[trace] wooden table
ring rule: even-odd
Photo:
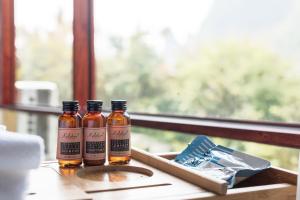
[[[39,169],[31,173],[27,198],[28,200],[39,199],[105,199],[128,199],[132,200],[137,199],[183,199],[228,200],[233,199],[254,200],[265,200],[269,199],[276,200],[288,200],[295,199],[296,189],[296,181],[297,177],[295,173],[276,168],[271,168],[260,173],[242,182],[232,189],[228,189],[226,195],[220,195],[198,186],[196,182],[192,183],[189,179],[185,180],[181,178],[180,171],[166,173],[167,169],[163,168],[161,163],[150,162],[152,158],[148,159],[147,155],[141,157],[134,153],[134,158],[128,166],[113,166],[66,169],[60,169],[56,161],[51,161],[43,163]],[[167,155],[161,155],[167,162],[174,157],[174,154]],[[174,169],[170,166],[170,170]]]

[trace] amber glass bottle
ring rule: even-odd
[[[57,149],[57,157],[60,167],[75,167],[79,166],[82,162],[82,139],[83,141],[82,132],[82,120],[80,115],[78,112],[79,106],[78,101],[63,101],[63,114],[59,116],[58,125]]]
[[[106,151],[105,152],[106,144],[106,121],[104,116],[101,112],[102,108],[103,101],[89,100],[87,103],[87,109],[88,111],[83,118],[84,135],[83,152],[83,161],[85,165],[102,165],[105,163]]]
[[[130,124],[131,124],[129,115],[126,111],[126,100],[112,100],[111,103],[112,107],[112,111],[110,115],[109,115],[107,119],[108,141],[108,156],[109,164],[128,164],[131,158],[131,153]]]

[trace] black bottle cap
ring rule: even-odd
[[[90,111],[101,111],[102,109],[103,102],[100,100],[88,100],[87,103],[87,110]]]
[[[127,101],[125,100],[112,100],[111,103],[111,107],[113,111],[116,110],[126,110],[127,108]]]
[[[63,111],[73,111],[77,112],[79,109],[79,103],[76,99],[75,101],[63,101]]]

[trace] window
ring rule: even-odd
[[[284,122],[299,122],[299,76],[299,35],[298,24],[300,4],[293,0],[264,1],[236,0],[228,0],[224,2],[212,0],[165,1],[131,0],[122,1],[110,0],[85,1],[79,0],[47,1],[27,0],[26,3],[20,0],[0,0],[0,73],[0,123],[7,124],[9,130],[42,135],[46,141],[47,159],[54,159],[56,138],[56,117],[48,114],[58,114],[58,110],[52,106],[58,106],[63,99],[78,99],[84,106],[86,99],[102,98],[105,103],[104,107],[109,110],[110,99],[124,98],[129,101],[129,110],[133,115],[134,143],[152,152],[180,150],[194,137],[186,133],[202,134],[299,148],[299,124],[290,124]],[[264,152],[255,152],[257,144],[216,138],[218,143],[272,160],[273,164],[292,169],[296,167],[297,151],[293,149],[260,145]],[[191,130],[188,123],[181,125],[180,120],[198,120],[199,124]],[[235,125],[244,133],[243,138],[236,132]],[[15,86],[17,90],[17,99],[13,98]],[[264,131],[265,126],[272,126],[269,132]],[[254,130],[247,128],[249,124],[258,128]],[[209,128],[205,127],[207,121],[213,125]],[[14,27],[16,31],[16,36],[14,41]],[[14,50],[14,43],[16,47],[16,56]],[[248,121],[238,119],[257,120]],[[154,149],[152,143],[156,144]]]
[[[174,1],[168,0],[164,1],[132,0],[120,1],[97,0],[94,7],[95,19],[95,45],[98,74],[97,81],[97,97],[104,99],[107,103],[112,98],[128,98],[130,111],[143,112],[226,118],[292,122],[300,122],[300,116],[296,111],[300,106],[300,90],[299,43],[300,39],[298,27],[299,17],[299,3],[295,1],[253,1],[243,0],[216,1],[208,0],[200,1],[194,0],[184,1],[180,0]]]
[[[58,106],[60,101],[64,99],[72,99],[72,48],[73,38],[72,29],[73,7],[72,1],[66,0],[51,0],[47,1],[31,0],[21,1],[23,0],[15,0],[15,14],[16,36],[15,42],[16,48],[17,65],[16,76],[17,81],[15,85],[18,93],[16,103],[21,104],[51,106]]]
[[[298,22],[300,17],[299,12],[299,3],[295,1],[257,1],[239,0],[219,1],[208,0],[168,1],[128,0],[121,2],[114,0],[97,0],[94,5],[95,25],[95,55],[97,67],[97,97],[104,100],[108,110],[110,98],[125,98],[129,100],[129,111],[146,113],[188,115],[203,117],[290,122],[300,122],[300,116],[296,111],[300,106],[300,97],[299,88],[300,82],[299,51]],[[297,151],[293,149],[273,147],[266,145],[258,146],[265,151],[254,152],[258,144],[225,140],[217,140],[219,143],[272,160],[273,164],[296,169]],[[190,136],[138,128],[134,129],[141,138],[146,137],[146,141],[152,141],[163,149],[180,150],[191,138]],[[291,158],[289,162],[284,159],[288,154]]]

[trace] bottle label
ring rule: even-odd
[[[58,129],[57,148],[57,159],[70,160],[77,159],[81,159],[82,157],[82,129],[80,128],[60,128]]]
[[[98,128],[84,128],[84,153],[83,158],[89,160],[100,160],[105,159],[105,152],[106,132],[106,127],[102,127]]]
[[[128,126],[108,126],[109,148],[109,155],[114,156],[129,156],[131,153],[130,128],[132,127]]]

